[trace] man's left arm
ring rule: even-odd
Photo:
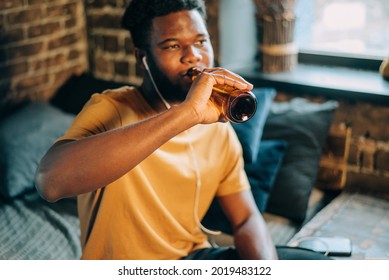
[[[245,191],[219,197],[219,202],[225,213],[229,219],[233,227],[235,246],[239,254],[242,259],[278,259],[277,254],[272,240],[268,231],[266,223],[256,205],[250,189]]]

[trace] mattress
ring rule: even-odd
[[[81,254],[80,242],[79,237],[80,236],[79,223],[77,215],[77,207],[75,199],[65,199],[55,203],[51,203],[44,201],[36,192],[32,192],[11,201],[0,198],[0,260],[43,260],[66,259],[79,259]]]

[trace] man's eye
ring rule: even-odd
[[[199,47],[204,46],[204,44],[208,41],[205,39],[201,40],[200,40],[195,43],[196,46],[201,46]]]
[[[172,49],[170,50],[178,49],[181,47],[177,44],[172,45],[166,46],[166,49]]]

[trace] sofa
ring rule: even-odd
[[[121,86],[121,84],[100,80],[85,73],[68,80],[49,102],[30,102],[16,107],[0,119],[0,259],[79,259],[81,254],[79,239],[80,233],[75,198],[64,199],[54,203],[48,203],[41,198],[36,191],[33,180],[35,171],[39,161],[53,142],[66,130],[91,94],[109,88]],[[264,215],[275,244],[280,245],[290,244],[293,239],[317,214],[322,208],[330,205],[338,193],[322,191],[314,187],[322,149],[338,105],[336,101],[314,103],[302,98],[297,98],[284,102],[274,101],[276,93],[273,88],[261,88],[253,90],[257,97],[257,112],[251,120],[243,124],[232,124],[242,145],[245,167],[258,208]],[[230,226],[215,199],[201,223],[208,228],[220,230],[224,233],[216,238],[217,243],[232,244]]]

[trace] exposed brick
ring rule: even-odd
[[[67,78],[68,74],[88,69],[87,52],[83,50],[87,43],[85,39],[85,17],[79,16],[85,1],[73,0],[0,0],[0,47],[0,62],[2,66],[0,70],[0,83],[8,85],[1,93],[5,96],[0,98],[1,102],[10,101],[11,105],[26,99],[32,100],[40,98],[45,99],[56,90],[60,82]],[[57,49],[54,54],[50,50],[64,47],[59,55]],[[66,29],[56,33],[62,27]],[[62,37],[63,31],[69,31]],[[30,37],[34,40],[29,41]],[[55,36],[46,36],[52,34]]]
[[[27,4],[30,6],[37,5],[42,5],[42,0],[27,0]],[[47,0],[46,2],[48,2]]]
[[[377,151],[377,146],[375,141],[371,139],[367,139],[362,137],[359,139],[358,146],[358,150],[361,154],[361,161],[362,167],[372,170],[375,166],[375,155]]]
[[[48,44],[48,49],[50,50],[55,49],[61,47],[66,47],[79,41],[79,36],[76,34],[68,34],[56,39],[51,40]]]
[[[387,117],[389,114],[389,107],[377,105],[377,104],[374,105],[362,102],[355,103],[347,102],[341,102],[340,106],[336,113],[334,122],[343,122],[350,123],[352,127],[353,131],[353,135],[358,136],[363,135],[368,132],[371,138],[378,139],[385,139],[389,134],[389,126],[387,126]]]
[[[10,60],[28,56],[31,56],[40,53],[43,49],[43,42],[37,42],[39,43],[26,44],[21,46],[11,47],[8,50],[9,58]]]
[[[47,15],[47,17],[56,17],[68,15],[76,16],[77,14],[77,3],[70,3],[66,4],[60,4],[56,6],[49,6],[46,11]]]
[[[23,28],[19,27],[15,29],[9,29],[3,32],[2,38],[0,40],[0,45],[7,45],[7,44],[16,42],[24,40],[24,33]]]
[[[68,67],[65,69],[61,70],[58,72],[53,74],[54,76],[54,80],[56,84],[61,84],[65,81],[69,79],[69,77],[70,77],[75,74],[79,75],[80,74],[86,70],[86,67],[82,65],[78,65],[74,66]]]
[[[31,62],[31,66],[30,67],[36,71],[37,70],[43,69],[47,69],[51,67],[60,65],[66,62],[66,58],[65,54],[58,54],[54,56],[53,56],[43,59],[38,60],[34,62]]]
[[[383,171],[381,170],[388,171],[389,171],[389,152],[381,150],[377,152],[376,165],[377,170]]]
[[[5,19],[4,14],[0,14],[0,32],[2,35],[5,31],[5,27],[4,20],[4,17]]]
[[[22,7],[24,5],[24,1],[22,0],[1,0],[0,3],[0,10],[3,10],[1,11],[8,9]]]
[[[388,175],[376,173],[368,173],[363,171],[359,173],[349,172],[347,175],[346,189],[351,190],[357,190],[373,192],[385,192],[387,193],[389,189],[389,184],[388,186],[389,179]]]
[[[65,21],[65,28],[69,29],[74,27],[77,26],[78,21],[77,20],[76,18],[71,18]]]
[[[350,147],[348,161],[349,164],[359,166],[359,162],[358,161],[359,158],[358,153],[358,148],[356,143],[352,142],[351,144],[350,142]]]
[[[134,54],[134,45],[131,38],[127,37],[124,42],[124,47],[126,54]]]
[[[104,49],[104,40],[103,36],[99,35],[93,35],[95,36],[91,36],[90,41],[91,43],[90,48],[93,50],[99,49],[102,50]]]
[[[118,61],[120,62],[115,62],[114,66],[115,74],[123,75],[124,76],[128,76],[129,74],[129,63],[125,61]]]
[[[367,169],[371,170],[375,169],[375,154],[370,153],[366,152],[364,152],[363,155],[363,167]]]
[[[73,60],[79,58],[83,55],[79,50],[70,50],[69,55],[68,53],[68,58],[69,60]]]
[[[59,30],[60,26],[60,23],[58,22],[54,22],[52,23],[48,23],[40,25],[32,26],[28,28],[28,37],[32,38],[35,37],[51,34]]]
[[[30,88],[22,89],[12,92],[12,102],[15,103],[20,103],[24,101],[46,100],[48,100],[44,98],[44,92],[46,91],[45,89],[50,85],[47,84],[43,85],[38,85],[40,86]]]
[[[109,61],[104,58],[101,56],[96,56],[94,60],[94,70],[98,72],[106,73],[110,73],[110,65]]]
[[[54,93],[56,91],[57,87],[56,85],[47,85],[47,87],[40,88],[36,90],[34,97],[34,100],[44,100],[46,101],[50,99]]]
[[[32,8],[30,9],[17,12],[13,12],[7,15],[7,23],[10,25],[19,24],[23,23],[24,24],[35,21],[39,21],[42,17],[42,10],[39,8]]]
[[[113,0],[87,0],[87,4],[94,7],[99,7],[110,6],[114,7],[118,6],[118,4],[122,6],[123,1]]]
[[[26,78],[16,83],[15,88],[17,91],[21,91],[26,89],[35,87],[35,86],[44,84],[48,83],[48,81],[49,79],[47,74],[42,74],[44,75],[33,76]]]
[[[115,36],[103,36],[104,48],[102,48],[106,51],[111,52],[118,52],[119,48],[118,43],[118,38]]]
[[[27,62],[20,62],[22,63],[18,63],[4,66],[0,67],[0,71],[2,79],[3,78],[10,78],[23,74],[27,73],[29,68]]]
[[[90,27],[95,28],[104,28],[121,29],[121,25],[120,20],[121,22],[121,17],[115,14],[95,14],[93,15],[89,15],[88,18],[90,22]]]

